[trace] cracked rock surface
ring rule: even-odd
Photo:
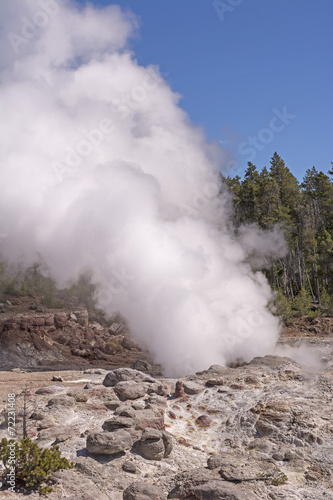
[[[71,371],[61,372],[62,382],[52,383],[53,372],[35,373],[1,372],[7,374],[7,385],[1,384],[2,409],[0,424],[0,438],[7,437],[6,394],[14,391],[17,395],[17,430],[22,424],[22,391],[27,383],[28,433],[41,446],[58,444],[63,455],[76,463],[75,469],[59,471],[54,474],[54,491],[47,497],[51,500],[73,499],[118,500],[166,499],[233,500],[313,500],[333,498],[333,419],[332,390],[333,384],[332,349],[325,346],[326,362],[313,369],[306,369],[288,357],[268,356],[253,359],[250,363],[228,368],[215,365],[204,371],[179,379],[156,378],[134,369]],[[13,494],[4,487],[0,491],[0,498],[24,499],[23,492]],[[32,500],[40,498],[37,492],[28,496]]]

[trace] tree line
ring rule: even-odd
[[[239,175],[222,177],[233,197],[233,217],[236,228],[244,224],[254,223],[263,229],[271,229],[278,224],[285,235],[288,251],[284,258],[270,259],[264,271],[272,287],[278,291],[281,296],[291,301],[310,300],[314,306],[320,306],[329,310],[333,309],[333,166],[326,174],[313,167],[307,170],[302,182],[298,181],[278,154],[274,152],[269,169],[265,167],[259,172],[255,165],[249,161],[243,180]]]

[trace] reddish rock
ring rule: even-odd
[[[45,326],[53,326],[54,324],[54,315],[48,315],[44,317],[44,320]]]
[[[201,427],[208,427],[211,425],[212,421],[212,419],[207,415],[200,415],[195,421],[196,424]]]
[[[67,313],[63,312],[59,312],[54,315],[54,319],[55,325],[57,328],[62,328],[66,326],[68,318]]]
[[[183,388],[183,383],[181,381],[177,381],[176,383],[175,392],[175,398],[177,398],[184,397],[185,395],[184,386]]]
[[[224,380],[219,378],[215,379],[211,379],[207,380],[206,385],[208,387],[212,387],[217,386],[224,385]]]

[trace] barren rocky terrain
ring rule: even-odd
[[[166,499],[287,500],[333,498],[333,452],[332,392],[333,376],[333,318],[300,319],[282,333],[279,354],[254,359],[249,363],[238,362],[231,367],[212,366],[205,371],[176,380],[163,377],[158,366],[153,365],[149,355],[131,340],[125,324],[118,320],[106,325],[90,317],[84,309],[66,310],[45,310],[26,301],[22,304],[2,306],[0,332],[0,438],[7,437],[7,397],[9,393],[16,393],[17,433],[19,438],[22,427],[23,394],[26,386],[28,422],[28,435],[42,446],[58,444],[63,455],[75,462],[75,468],[54,473],[54,491],[47,496],[52,500],[151,500]],[[284,355],[284,348],[301,344],[309,346],[307,352],[299,348],[297,362]],[[10,493],[5,483],[0,491],[0,498],[24,499],[24,492]],[[316,353],[320,362],[309,364],[311,352]],[[28,498],[39,498],[38,493],[31,493]]]

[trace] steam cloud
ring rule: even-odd
[[[137,33],[138,22],[135,16],[115,6],[100,8],[90,6],[80,7],[62,0],[14,0],[0,3],[3,50],[1,56],[3,109],[1,116],[3,134],[0,212],[3,218],[0,233],[8,235],[0,241],[1,258],[29,265],[41,259],[60,285],[77,278],[81,270],[91,270],[94,282],[98,284],[97,301],[109,315],[118,310],[127,318],[134,336],[148,347],[169,375],[179,375],[204,369],[214,363],[225,364],[239,356],[248,360],[257,355],[263,355],[273,349],[279,333],[279,321],[265,308],[272,294],[265,276],[252,272],[248,259],[255,257],[255,263],[274,248],[279,254],[284,252],[284,244],[277,235],[272,239],[262,235],[254,228],[243,229],[237,237],[230,221],[230,197],[220,186],[219,171],[223,162],[223,152],[205,142],[204,132],[190,124],[188,116],[178,105],[180,96],[172,91],[156,67],[141,67],[128,48],[128,40]]]

